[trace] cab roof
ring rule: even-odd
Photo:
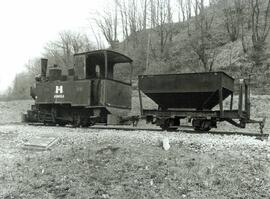
[[[74,56],[81,56],[79,55],[91,56],[98,58],[100,58],[104,56],[106,52],[108,60],[108,62],[119,63],[130,63],[134,61],[130,58],[118,52],[110,50],[94,50],[96,51],[91,51],[80,53],[74,54]]]

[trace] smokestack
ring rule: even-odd
[[[43,59],[45,58],[41,59],[41,78],[44,80],[46,77],[47,67],[48,63],[48,59]]]

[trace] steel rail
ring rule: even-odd
[[[245,136],[254,137],[262,139],[268,139],[269,135],[268,133],[251,133],[247,132],[227,131],[199,131],[184,129],[179,129],[175,130],[171,130],[170,132],[175,132],[191,134],[201,134],[218,135],[227,136],[236,135]],[[160,132],[164,131],[162,129],[154,128],[133,127],[129,126],[109,126],[93,125],[95,126],[88,127],[85,129],[102,130],[115,130],[134,131],[153,131]],[[29,125],[38,126],[45,126],[44,124],[40,123],[29,123]],[[75,128],[71,126],[67,126],[65,127],[73,128]]]
[[[269,136],[269,134],[267,133],[254,133],[244,132],[228,131],[210,131],[206,132],[190,130],[182,130],[183,132],[191,134],[203,134],[220,135],[228,136],[233,135],[237,135],[253,137],[264,138],[268,138]]]

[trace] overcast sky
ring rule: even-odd
[[[89,26],[90,13],[98,9],[103,9],[102,6],[106,0],[4,0],[0,2],[0,23],[1,27],[0,34],[0,93],[4,91],[12,82],[16,74],[24,70],[24,66],[28,61],[28,60],[41,55],[43,48],[48,41],[56,39],[60,31],[67,30],[86,32],[90,31]]]

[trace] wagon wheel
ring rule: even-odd
[[[168,131],[175,131],[179,128],[175,126],[180,126],[180,122],[179,118],[167,118],[169,119],[165,119],[160,125],[160,126],[163,131],[167,130]]]
[[[61,121],[61,122],[56,123],[61,127],[63,127],[67,124],[66,123]]]
[[[54,123],[50,121],[43,121],[43,124],[46,126],[56,126],[56,123]]]
[[[211,129],[211,122],[206,120],[204,120],[201,125],[202,132],[203,131],[210,131]]]
[[[90,123],[87,118],[83,118],[81,124],[82,127],[85,128],[89,127],[90,125]]]
[[[92,126],[96,124],[96,120],[90,120],[90,122],[89,126]]]
[[[207,120],[198,119],[194,119],[192,122],[192,126],[193,126],[195,131],[207,132],[211,130],[211,121]]]
[[[81,123],[81,115],[80,117],[79,113],[73,113],[73,118],[72,127],[77,128],[75,127],[80,127]]]

